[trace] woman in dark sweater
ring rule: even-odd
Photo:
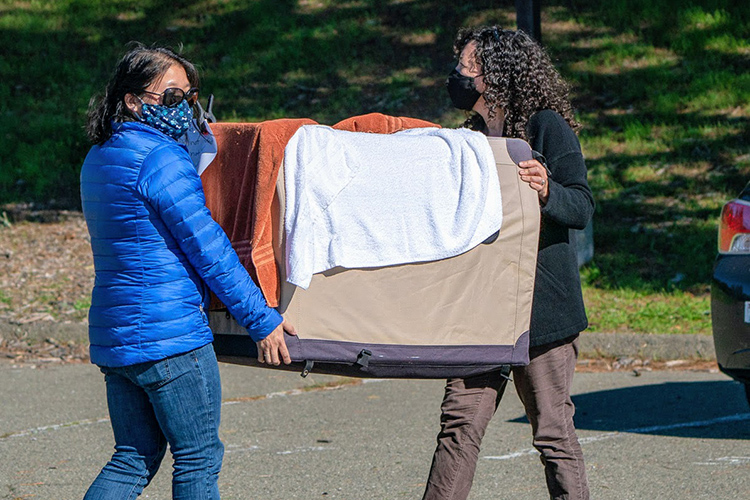
[[[583,302],[575,248],[569,234],[569,229],[584,229],[593,214],[594,200],[586,179],[586,168],[575,131],[579,126],[574,119],[566,85],[542,48],[525,33],[492,27],[460,30],[453,47],[460,61],[447,80],[449,95],[457,108],[477,112],[465,124],[490,136],[514,137],[526,140],[541,157],[519,164],[519,176],[538,193],[542,217],[530,330],[530,362],[528,366],[512,368],[513,380],[532,427],[534,445],[541,455],[550,499],[589,499],[584,461],[573,423],[574,407],[570,397],[570,389],[578,352],[577,337],[588,325]],[[501,399],[507,383],[507,371],[498,371],[465,379],[448,379],[441,411],[441,429],[423,500],[465,499],[470,491],[482,437]]]

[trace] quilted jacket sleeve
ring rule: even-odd
[[[281,316],[275,309],[268,307],[262,294],[240,262],[228,238],[220,226],[213,220],[207,207],[201,181],[186,151],[176,143],[158,146],[144,160],[138,187],[140,192],[161,218],[192,266],[208,286],[227,307],[239,324],[246,328],[254,341],[262,340],[282,322]]]

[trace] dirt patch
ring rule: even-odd
[[[63,342],[51,337],[42,342],[30,344],[23,340],[4,339],[0,340],[0,359],[15,364],[34,365],[39,366],[89,362],[88,343],[78,343],[71,341]]]
[[[81,213],[72,211],[35,211],[18,209],[8,212],[4,206],[2,213],[8,217],[0,219],[0,321],[19,326],[47,321],[81,323],[86,321],[94,278],[93,258],[86,225]]]
[[[87,229],[82,213],[75,211],[38,209],[28,204],[0,206],[0,359],[18,363],[48,364],[55,363],[88,362],[87,317],[94,278],[93,258]]]

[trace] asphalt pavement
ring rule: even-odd
[[[433,451],[444,382],[439,380],[358,380],[311,374],[306,380],[291,372],[222,364],[223,408],[221,435],[227,449],[220,484],[223,499],[346,499],[359,500],[420,499]],[[630,372],[576,373],[573,390],[577,410],[576,421],[585,454],[593,499],[746,499],[750,490],[750,413],[741,386],[720,373],[681,371],[646,371],[637,376]],[[0,499],[79,500],[112,451],[113,441],[105,403],[103,377],[96,367],[88,364],[48,365],[18,365],[0,361]],[[545,499],[546,492],[538,454],[530,447],[530,429],[512,386],[487,431],[470,499]],[[155,479],[141,498],[170,499],[171,461],[168,455]]]

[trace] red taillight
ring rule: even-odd
[[[750,253],[750,204],[741,200],[735,200],[726,204],[723,208],[719,228],[719,252],[724,253]]]

